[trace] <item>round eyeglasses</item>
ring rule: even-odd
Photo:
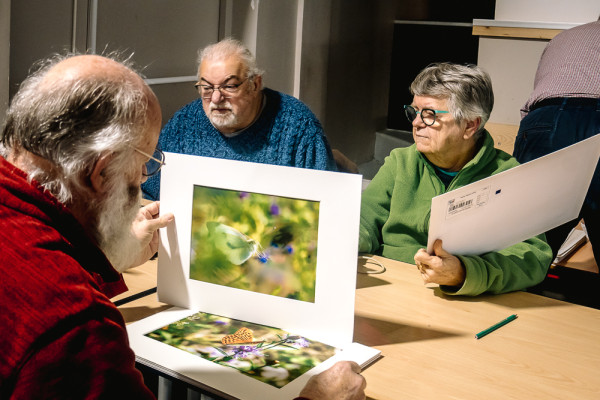
[[[418,112],[413,106],[409,105],[404,105],[405,113],[411,125],[418,115],[420,115],[422,121],[425,125],[430,126],[434,124],[436,120],[436,114],[449,113],[449,111],[436,110],[432,109],[425,108]]]
[[[142,175],[147,177],[152,176],[158,173],[162,167],[162,166],[166,165],[165,161],[165,156],[163,152],[159,149],[155,149],[154,154],[150,155],[137,148],[132,146],[134,150],[145,156],[150,159],[145,163],[144,168]]]
[[[249,79],[247,78],[241,82],[236,84],[224,84],[215,86],[208,84],[202,84],[198,83],[194,85],[197,90],[202,98],[207,100],[211,99],[213,94],[215,90],[218,90],[223,98],[230,98],[236,95],[239,91],[239,87]]]

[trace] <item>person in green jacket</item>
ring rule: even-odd
[[[405,112],[413,127],[414,144],[410,147],[394,149],[363,193],[361,207],[359,251],[416,264],[425,283],[437,283],[446,294],[477,295],[485,292],[498,293],[524,289],[543,281],[552,259],[552,252],[543,234],[501,250],[478,255],[452,255],[445,251],[440,240],[435,241],[432,254],[426,253],[431,202],[433,197],[517,166],[518,162],[508,154],[495,148],[492,136],[483,128],[492,110],[494,100],[490,76],[477,66],[440,63],[430,65],[419,73],[411,85],[412,104],[404,106]]]

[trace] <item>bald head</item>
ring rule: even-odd
[[[45,89],[49,87],[53,87],[57,84],[68,85],[81,80],[103,80],[107,82],[128,82],[130,85],[135,86],[144,91],[149,100],[156,101],[156,97],[138,74],[122,63],[106,57],[95,55],[78,55],[61,60],[48,68],[40,84],[40,89]]]
[[[11,102],[5,124],[0,135],[0,150],[7,159],[25,172],[53,195],[70,210],[105,252],[114,265],[127,265],[123,244],[127,243],[131,221],[139,208],[140,184],[143,180],[144,165],[148,159],[144,154],[152,154],[157,143],[161,124],[161,114],[157,98],[139,75],[126,65],[113,59],[95,55],[79,55],[56,58],[46,61],[40,69],[25,80]]]
[[[57,77],[64,80],[77,79],[87,76],[101,76],[105,78],[116,77],[128,77],[141,83],[143,82],[136,73],[121,63],[107,57],[96,55],[77,55],[59,61],[54,66],[50,67],[46,76],[47,79],[52,79]]]
[[[122,63],[109,58],[95,55],[80,55],[54,58],[45,62],[40,69],[25,80],[11,102],[0,140],[5,155],[27,155],[32,162],[26,169],[30,176],[42,184],[62,202],[67,202],[73,197],[73,191],[86,184],[87,176],[98,159],[104,154],[115,154],[114,164],[118,166],[118,161],[126,162],[131,156],[132,148],[143,145],[149,148],[155,145],[160,127],[160,108],[156,97],[140,76],[129,67]]]
[[[111,86],[126,90],[139,98],[140,104],[132,115],[148,113],[150,117],[156,117],[155,112],[161,110],[156,96],[139,75],[126,65],[110,58],[96,55],[79,55],[64,59],[49,67],[41,80],[38,90],[47,91],[50,96],[53,91],[72,91],[84,82],[90,82],[93,86],[95,81],[98,86],[97,91],[100,92],[102,86]],[[91,101],[96,101],[92,94]],[[119,94],[117,89],[113,94]],[[113,93],[107,91],[109,95]],[[118,96],[115,101],[119,101]]]

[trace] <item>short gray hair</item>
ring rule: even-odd
[[[60,62],[75,55],[55,55],[39,63],[39,69],[26,79],[13,99],[7,113],[5,124],[0,134],[0,144],[5,155],[12,150],[18,153],[23,149],[50,162],[51,168],[32,165],[28,177],[37,181],[61,202],[66,204],[72,199],[74,191],[81,189],[85,184],[83,179],[90,174],[96,162],[103,153],[112,152],[115,156],[107,169],[107,173],[113,175],[130,164],[130,147],[141,140],[148,110],[148,95],[141,86],[129,79],[108,79],[94,76],[84,79],[58,81],[51,87],[42,83],[48,72]],[[125,65],[128,61],[117,61],[115,55],[110,55],[111,59]]]
[[[466,121],[471,121],[479,117],[482,118],[478,133],[481,132],[491,113],[494,102],[494,98],[491,80],[488,74],[477,65],[463,65],[451,63],[436,63],[428,66],[419,73],[410,86],[411,94],[419,96],[427,96],[447,99],[449,111],[457,122]]]
[[[251,79],[257,76],[262,76],[265,72],[258,68],[255,57],[249,49],[240,41],[232,38],[226,38],[218,42],[210,45],[200,50],[197,61],[199,66],[206,60],[222,60],[231,56],[237,56],[242,62],[247,69],[248,78]]]

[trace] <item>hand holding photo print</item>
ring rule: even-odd
[[[319,202],[253,193],[213,188],[195,185],[193,195],[190,259],[190,279],[264,294],[309,302],[314,302],[315,292],[319,210]]]

